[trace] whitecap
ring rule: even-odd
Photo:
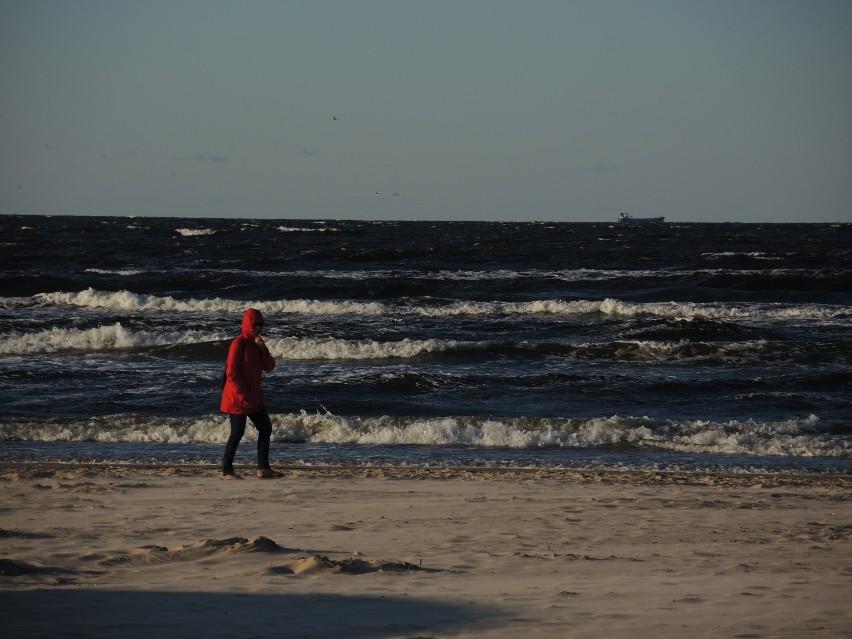
[[[179,228],[175,230],[179,234],[185,237],[210,235],[214,234],[216,231],[212,229],[197,229],[183,228]]]
[[[341,417],[328,412],[312,414],[303,411],[298,414],[272,414],[274,441],[296,441],[326,444],[452,446],[523,449],[532,448],[566,448],[587,449],[626,446],[693,454],[740,454],[764,457],[821,457],[849,458],[852,454],[852,441],[818,432],[819,418],[815,416],[768,422],[754,420],[730,422],[657,420],[646,417],[618,416],[590,418],[512,418],[455,416],[435,417]],[[0,441],[84,441],[186,444],[201,443],[224,443],[228,436],[227,416],[209,415],[193,418],[159,418],[133,414],[122,414],[79,419],[39,419],[0,418]],[[256,440],[254,429],[247,429],[245,441]]]
[[[153,346],[209,342],[225,338],[220,335],[213,335],[194,330],[173,332],[133,331],[127,329],[119,323],[84,330],[56,328],[44,331],[0,337],[0,354],[54,353],[64,351],[102,351]]]
[[[115,270],[95,268],[87,268],[84,272],[102,275],[112,275],[126,277],[131,277],[141,275],[145,273],[145,271],[136,269],[119,269]]]

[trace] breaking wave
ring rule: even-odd
[[[220,298],[194,299],[181,300],[170,296],[142,295],[127,291],[107,292],[89,288],[80,292],[64,292],[42,293],[33,296],[31,303],[53,306],[68,306],[87,309],[108,310],[201,313],[225,313],[240,314],[249,306],[257,308],[267,314],[276,313],[293,313],[311,315],[357,314],[366,315],[382,315],[386,309],[384,305],[376,303],[342,302],[310,300],[286,300],[266,302],[257,301],[251,302]],[[15,304],[16,299],[26,304],[27,298],[6,298],[0,302]]]
[[[184,237],[201,236],[211,235],[216,233],[216,231],[212,229],[197,229],[183,228],[179,228],[175,231]]]
[[[227,336],[215,336],[195,330],[170,332],[138,331],[127,330],[120,322],[110,325],[83,330],[55,328],[45,331],[20,335],[4,336],[0,338],[0,354],[53,353],[64,351],[98,351],[181,344],[196,344],[225,338]]]
[[[292,227],[280,226],[275,230],[285,233],[314,232],[339,232],[339,229],[332,227]]]
[[[642,341],[621,341],[598,343],[513,343],[430,338],[421,340],[407,338],[395,341],[353,340],[334,338],[268,338],[266,342],[273,356],[282,361],[408,359],[437,354],[471,354],[477,352],[484,355],[527,357],[575,357],[579,359],[604,359],[622,362],[650,362],[712,360],[745,362],[765,357],[768,345],[762,340],[717,344],[684,341],[677,343]],[[94,352],[228,342],[233,335],[192,330],[168,332],[130,330],[120,323],[86,329],[71,329],[53,328],[45,331],[0,337],[0,355],[21,355],[29,353]],[[216,351],[210,351],[211,356],[222,355]],[[778,357],[790,357],[784,351]]]
[[[626,302],[610,298],[602,300],[541,300],[526,302],[487,302],[467,301],[431,305],[415,304],[411,305],[339,300],[291,300],[249,301],[220,298],[178,299],[171,296],[143,295],[127,291],[107,292],[89,288],[79,292],[62,292],[40,293],[30,298],[0,298],[0,306],[67,306],[88,309],[200,313],[242,313],[249,305],[268,314],[340,315],[417,315],[433,317],[506,315],[560,315],[571,316],[594,315],[625,317],[645,316],[686,319],[756,320],[845,320],[852,317],[852,308],[847,306],[808,304],[803,305],[755,303],[744,304],[660,302],[642,303]]]
[[[846,437],[823,432],[816,416],[771,422],[753,420],[728,422],[655,420],[647,417],[614,416],[586,419],[552,418],[499,418],[450,416],[429,418],[398,417],[359,418],[304,413],[273,415],[273,440],[279,442],[349,445],[459,446],[478,448],[539,449],[648,448],[687,454],[735,454],[763,456],[851,458],[852,442]],[[121,414],[81,420],[60,419],[32,420],[0,418],[0,441],[133,443],[156,444],[222,444],[228,439],[229,429],[227,416],[209,415],[197,419],[155,418],[131,414]],[[244,441],[254,441],[257,433],[248,428]]]

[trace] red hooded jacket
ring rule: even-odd
[[[265,404],[261,383],[262,373],[272,371],[275,366],[275,361],[266,347],[258,346],[254,341],[259,332],[254,325],[264,322],[260,311],[250,308],[243,314],[241,335],[232,342],[228,355],[226,371],[226,382],[223,392],[220,408],[221,412],[244,415],[250,415],[260,410]]]

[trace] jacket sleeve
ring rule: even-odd
[[[230,347],[226,367],[226,375],[227,379],[233,386],[233,394],[238,403],[244,405],[248,405],[248,390],[246,386],[242,372],[243,358],[243,349],[242,340],[237,337],[232,343]]]
[[[276,364],[275,360],[267,348],[263,348],[261,351],[262,361],[262,365],[264,372],[269,372],[274,369]]]

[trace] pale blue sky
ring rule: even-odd
[[[847,0],[626,0],[422,1],[0,0],[0,213],[309,218],[612,221],[621,208],[674,221],[852,221],[852,3]]]

